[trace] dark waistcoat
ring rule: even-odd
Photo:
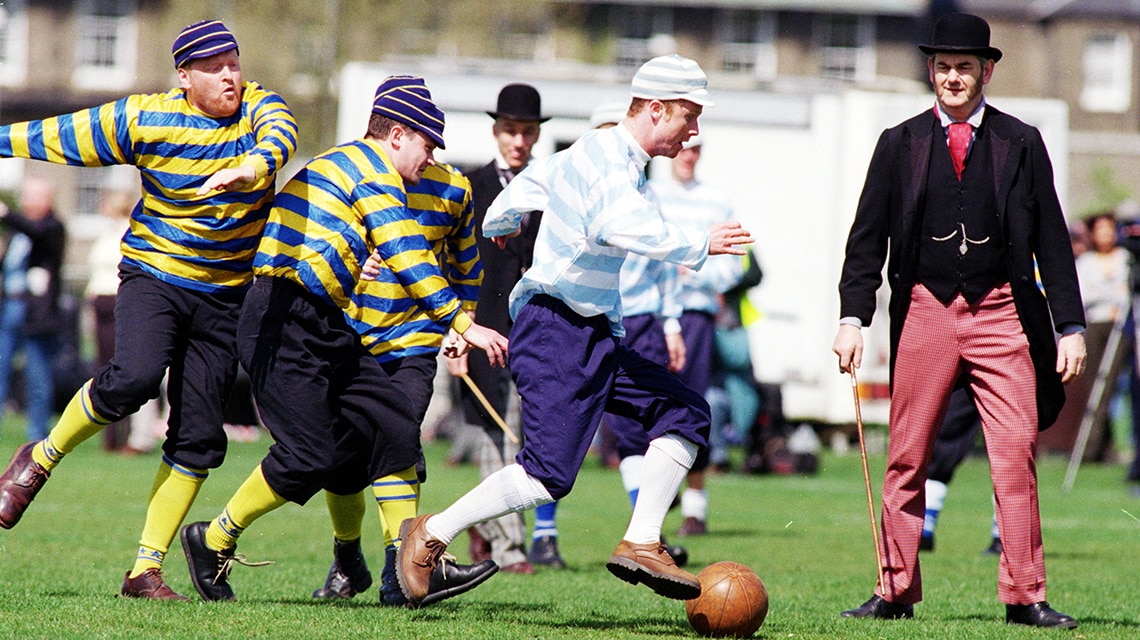
[[[948,304],[960,291],[969,303],[977,302],[990,290],[1008,280],[1007,262],[998,219],[988,138],[979,131],[969,152],[961,180],[956,175],[944,136],[938,137],[932,146],[919,250],[918,281],[925,285],[941,302]]]

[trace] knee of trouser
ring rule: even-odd
[[[161,384],[165,375],[165,369],[133,372],[107,367],[96,375],[90,393],[94,408],[105,418],[115,421],[132,414],[149,401],[159,397],[161,390]]]

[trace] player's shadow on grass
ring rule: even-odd
[[[464,615],[470,615],[474,609],[476,618],[492,624],[495,620],[509,620],[520,623],[524,620],[529,627],[546,627],[564,632],[575,630],[590,631],[621,631],[640,634],[667,637],[687,636],[692,634],[691,628],[683,616],[680,620],[673,616],[648,614],[642,609],[631,607],[621,612],[593,609],[584,617],[567,617],[556,607],[544,604],[525,604],[513,601],[482,602],[463,602]],[[447,605],[449,601],[445,601],[414,613],[425,621],[450,619],[454,614]]]

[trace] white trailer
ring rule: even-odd
[[[754,367],[758,380],[781,383],[788,420],[836,424],[855,422],[849,376],[840,374],[831,346],[839,316],[837,287],[848,232],[873,148],[881,131],[934,104],[930,92],[899,93],[852,91],[795,94],[711,89],[716,106],[706,110],[699,121],[705,143],[698,177],[724,190],[734,205],[736,215],[757,239],[754,249],[766,276],[749,296],[765,316],[750,329]],[[465,168],[486,164],[496,152],[486,111],[493,110],[498,90],[509,82],[528,82],[540,90],[544,113],[554,116],[544,127],[534,155],[545,156],[570,144],[587,129],[590,112],[601,103],[628,100],[628,73],[591,70],[598,80],[552,79],[538,72],[511,77],[449,66],[395,67],[389,64],[353,63],[342,69],[338,137],[344,141],[359,136],[366,124],[374,90],[388,74],[405,73],[421,74],[447,116],[446,149],[437,153],[439,159]],[[871,327],[864,329],[865,355],[859,374],[863,418],[868,423],[886,423],[888,412],[887,388],[889,337],[886,316],[888,291],[885,285],[879,292],[879,312]],[[1039,127],[1050,150],[1062,203],[1067,197],[1068,111],[1062,100],[994,98],[992,104]],[[650,165],[650,175],[668,175],[668,160],[659,158]]]

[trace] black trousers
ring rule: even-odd
[[[268,483],[277,494],[301,505],[323,488],[341,495],[362,491],[376,477],[406,469],[423,459],[413,405],[376,359],[362,346],[359,335],[350,328],[342,310],[314,296],[298,284],[280,278],[258,277],[249,292],[238,323],[238,349],[243,366],[249,374],[261,416],[274,440],[260,466]]]
[[[115,351],[110,361],[95,373],[90,393],[94,410],[103,418],[116,421],[134,413],[145,403],[159,395],[163,377],[169,372],[167,391],[170,413],[163,452],[177,463],[193,468],[215,468],[221,465],[226,451],[227,439],[223,427],[223,414],[237,371],[236,325],[244,293],[209,293],[187,289],[166,283],[125,262],[120,268],[121,282],[115,305]]]

